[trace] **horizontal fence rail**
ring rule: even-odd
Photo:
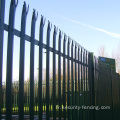
[[[46,34],[46,45],[44,42],[44,37],[45,17],[41,16],[39,32],[39,40],[35,39],[35,31],[36,23],[38,15],[34,9],[31,21],[31,34],[30,36],[26,34],[26,25],[29,6],[27,7],[24,1],[22,12],[21,21],[21,29],[20,31],[14,28],[15,20],[16,15],[15,14],[16,8],[17,10],[18,1],[14,0],[11,0],[9,15],[9,23],[8,25],[4,23],[5,0],[0,0],[0,120],[4,119],[8,120],[17,119],[21,120],[26,119],[34,120],[36,118],[40,120],[44,119],[48,120],[52,119],[55,120],[59,119],[60,120],[109,120],[120,120],[119,110],[120,112],[120,79],[119,74],[115,72],[110,68],[101,63],[94,55],[93,53],[87,50],[80,45],[69,37],[55,26],[53,28],[51,22],[48,21]],[[13,71],[13,51],[14,38],[16,35],[20,40],[20,46],[19,69],[19,80],[13,81],[12,71]],[[3,53],[4,31],[8,33],[7,57],[6,66],[7,66],[6,73],[6,82],[2,81],[3,63]],[[25,77],[25,47],[26,41],[30,43],[30,58],[26,59],[30,59],[30,77],[26,82]],[[35,46],[39,47],[38,66],[38,72],[37,79],[34,73],[35,63]],[[50,43],[54,43],[51,48]],[[42,68],[45,67],[45,70]],[[51,36],[53,37],[51,40]]]

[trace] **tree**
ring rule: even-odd
[[[120,75],[120,52],[119,51],[120,47],[120,43],[117,48],[113,50],[112,54],[112,58],[114,58],[116,63],[116,70]],[[105,46],[101,46],[98,50],[98,55],[104,57],[108,57],[107,53],[106,52]]]
[[[106,52],[105,46],[101,46],[98,50],[98,55],[102,57],[107,57],[108,55]]]

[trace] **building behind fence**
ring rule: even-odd
[[[17,8],[17,4],[15,0],[11,0],[10,10],[9,17],[9,23],[8,25],[4,23],[5,0],[0,0],[0,120],[1,120],[4,114],[7,120],[12,120],[12,115],[18,115],[20,120],[24,120],[24,115],[29,115],[31,120],[37,115],[40,120],[45,117],[47,120],[52,119],[56,120],[57,118],[67,120],[79,120],[77,119],[86,120],[120,120],[120,113],[119,115],[120,108],[120,85],[119,74],[114,72],[108,67],[103,64],[90,52],[85,49],[65,34],[62,34],[61,30],[58,31],[57,27],[54,25],[54,30],[52,34],[51,33],[51,24],[49,21],[47,28],[46,44],[43,43],[43,32],[45,24],[45,20],[43,16],[41,16],[39,36],[39,40],[35,40],[35,27],[37,16],[34,9],[33,13],[31,27],[31,36],[26,35],[26,20],[28,12],[28,8],[26,7],[26,3],[24,3],[23,8],[21,22],[21,31],[19,31],[14,28],[15,12]],[[13,61],[13,48],[14,36],[20,37],[20,50],[19,73],[19,81],[13,81],[12,71]],[[24,79],[25,40],[26,41],[30,42],[30,80],[26,81]],[[3,51],[4,31],[8,32],[7,60],[6,79],[5,84],[2,80],[2,71],[3,55]],[[35,80],[34,69],[34,51],[35,45],[39,47],[39,53],[38,80]],[[46,62],[46,69],[45,79],[43,79],[43,62]],[[43,59],[43,49],[46,50],[46,59]],[[50,77],[50,64],[52,65],[52,77]],[[51,57],[50,53],[52,53],[52,62],[50,63],[50,57]],[[53,46],[50,48],[50,42],[53,42]],[[56,41],[57,39],[57,33],[58,35],[58,43]],[[53,40],[50,38],[53,34]],[[58,49],[56,48],[57,44],[58,44]]]

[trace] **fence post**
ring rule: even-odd
[[[89,74],[88,73],[89,78],[89,82],[90,94],[90,105],[91,105],[95,106],[95,99],[94,86],[94,57],[93,53],[89,53],[89,61],[88,59],[89,64],[88,62],[89,66],[88,72]],[[95,120],[95,110],[93,109],[94,110],[90,110],[90,120]]]
[[[2,102],[2,69],[3,55],[3,46],[4,32],[4,19],[5,5],[5,0],[0,0],[0,120],[2,119],[1,116]]]
[[[20,63],[19,67],[20,65],[19,70],[19,118],[20,120],[24,119],[24,63],[25,49],[25,34],[26,22],[27,12],[28,12],[26,8],[26,3],[24,2],[22,14],[21,27],[21,32],[20,47]]]
[[[13,31],[14,27],[15,13],[15,12],[17,4],[16,5],[16,0],[11,0],[10,11],[9,16],[9,20],[8,35],[8,44],[7,48],[8,46],[7,51],[7,66],[6,81],[6,119],[8,120],[12,120],[12,69],[13,65],[12,67],[13,63],[13,49],[14,33],[14,29]]]

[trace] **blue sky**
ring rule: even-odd
[[[34,7],[38,13],[38,18],[36,24],[36,39],[39,39],[39,32],[40,16],[42,15],[46,17],[46,24],[44,32],[45,36],[46,34],[47,23],[48,19],[52,24],[52,28],[53,30],[55,24],[60,30],[61,30],[81,45],[88,50],[92,52],[97,56],[98,56],[98,48],[101,46],[105,46],[107,52],[109,57],[111,57],[112,51],[117,48],[117,47],[120,43],[120,1],[118,0],[87,0],[35,0],[25,0],[27,5],[29,4],[29,11],[27,16],[26,31],[27,34],[30,35],[31,21],[33,9]],[[15,37],[14,48],[14,53],[13,70],[14,74],[13,73],[14,79],[18,79],[18,75],[19,71],[18,72],[19,60],[19,38]],[[21,19],[22,7],[24,0],[19,0],[19,1],[18,5],[16,9],[15,28],[19,30],[20,30],[20,23]],[[5,32],[4,50],[3,69],[3,79],[5,79],[6,64],[6,60],[7,38],[7,33]],[[8,24],[9,12],[10,0],[6,0],[5,17],[5,23]],[[29,71],[29,61],[27,58],[29,58],[29,43],[26,43],[26,50],[27,48],[26,55],[26,68],[25,66],[26,71]],[[37,60],[38,52],[37,54],[38,49],[36,46],[35,51],[36,49],[35,58],[36,62],[35,63],[35,71],[37,70],[37,66],[38,64]],[[26,79],[29,75],[29,72],[26,73]],[[17,71],[16,74],[14,71]],[[45,44],[46,40],[44,40]],[[52,41],[51,44],[52,46]]]

